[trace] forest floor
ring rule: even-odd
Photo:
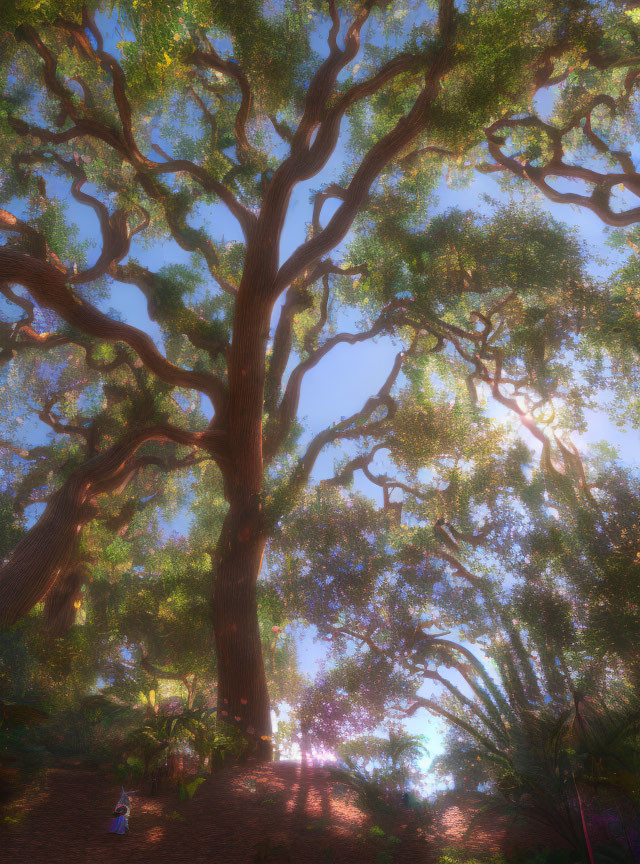
[[[234,765],[218,773],[200,787],[191,801],[180,802],[175,792],[164,792],[152,797],[141,795],[134,798],[129,834],[122,836],[107,833],[111,814],[121,790],[97,772],[71,765],[51,769],[41,791],[23,804],[23,818],[8,828],[0,828],[0,862],[16,864],[173,864],[252,864],[256,862],[286,862],[307,864],[435,864],[440,849],[450,845],[463,845],[463,834],[468,825],[470,809],[458,802],[446,802],[432,814],[430,824],[403,806],[393,825],[384,823],[385,833],[357,808],[352,791],[332,781],[326,769],[282,762],[265,765]],[[504,829],[495,822],[480,827],[464,845],[472,851],[497,851],[502,844]]]

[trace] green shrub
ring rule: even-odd
[[[186,784],[180,783],[178,787],[178,795],[180,800],[183,801],[192,799],[200,785],[205,782],[205,778],[201,777],[197,777],[192,781]]]
[[[458,847],[450,847],[443,850],[442,854],[438,859],[438,864],[511,864],[501,854],[484,856],[480,856]]]

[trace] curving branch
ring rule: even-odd
[[[400,74],[419,74],[426,68],[426,84],[410,112],[400,120],[395,129],[372,147],[359,166],[346,191],[346,199],[323,231],[303,245],[277,270],[277,259],[270,262],[277,271],[277,276],[267,289],[271,302],[341,241],[349,229],[372,184],[386,165],[408,146],[415,137],[428,126],[430,106],[435,98],[440,80],[454,60],[450,48],[454,19],[446,13],[440,18],[443,23],[440,33],[442,46],[433,62],[417,55],[401,55],[388,63],[368,81],[359,83],[342,94],[332,103],[339,74],[357,55],[360,45],[360,33],[376,1],[367,0],[353,17],[344,37],[344,48],[338,48],[337,39],[338,13],[332,15],[333,21],[329,55],[314,74],[307,90],[302,117],[291,139],[290,155],[276,170],[267,188],[259,217],[258,233],[277,248],[283,227],[288,204],[294,185],[317,174],[326,164],[338,141],[342,119],[352,104],[373,94]],[[264,260],[259,260],[257,255],[247,254],[245,274],[251,280],[264,270]],[[442,0],[442,8],[454,4]]]
[[[322,276],[323,291],[320,303],[319,315],[317,320],[307,331],[304,336],[303,343],[304,348],[310,355],[316,345],[318,337],[327,323],[329,312],[330,288],[329,277],[327,273]]]
[[[482,591],[486,586],[485,580],[481,577],[479,577],[469,571],[459,559],[442,550],[433,553],[429,553],[425,556],[429,559],[434,559],[443,561],[449,565],[453,570],[453,575],[465,579],[470,585]]]
[[[336,246],[343,240],[366,199],[372,185],[387,164],[394,160],[422,132],[428,127],[431,108],[437,96],[440,81],[450,66],[452,61],[448,51],[443,50],[433,62],[427,76],[425,86],[410,110],[396,125],[393,129],[372,146],[356,170],[344,193],[342,203],[324,228],[300,246],[280,267],[274,287],[276,296],[306,269]],[[337,141],[339,121],[331,138]],[[322,139],[319,132],[314,147]]]
[[[180,681],[184,686],[187,692],[187,709],[192,710],[195,693],[195,689],[197,682],[197,675],[193,673],[184,674],[171,672],[162,669],[154,665],[144,651],[143,646],[140,661],[141,668],[150,676],[155,679]]]
[[[19,320],[14,327],[14,333],[19,331],[23,327],[33,324],[35,316],[35,306],[31,301],[15,293],[11,287],[7,284],[0,284],[0,291],[7,300],[21,308],[25,314],[25,317]],[[0,213],[0,220],[2,216]]]
[[[92,208],[98,217],[102,236],[102,248],[98,259],[94,265],[79,273],[69,276],[68,281],[72,284],[81,284],[93,281],[103,276],[129,253],[131,239],[134,234],[144,229],[149,223],[148,215],[145,216],[141,224],[134,230],[129,225],[127,213],[121,209],[116,210],[113,214],[109,214],[108,210],[99,200],[83,191],[82,187],[87,180],[83,170],[78,168],[79,176],[74,181],[71,188],[71,195],[79,202]]]
[[[487,736],[482,733],[471,723],[467,721],[430,699],[416,695],[412,697],[413,701],[411,705],[405,709],[401,709],[401,713],[406,717],[410,717],[414,715],[418,709],[423,708],[436,715],[441,717],[464,731],[490,752],[497,756],[506,760],[508,758],[507,754],[503,751]]]
[[[522,180],[529,181],[551,201],[583,207],[592,211],[606,224],[619,227],[631,225],[640,221],[640,207],[635,207],[616,214],[611,207],[611,196],[615,186],[621,186],[640,197],[640,176],[629,153],[612,149],[592,129],[592,113],[598,107],[605,107],[614,115],[618,107],[616,100],[608,94],[601,94],[594,97],[562,127],[557,127],[531,115],[523,117],[504,116],[485,129],[488,151],[494,162],[481,164],[478,169],[486,173],[507,172]],[[541,165],[537,166],[528,161],[523,161],[516,155],[508,155],[503,151],[511,133],[520,129],[536,129],[547,139],[552,155]],[[605,172],[565,162],[564,136],[579,129],[596,153],[619,165],[620,171]],[[549,185],[548,178],[579,180],[592,186],[590,194],[560,192]],[[638,73],[636,69],[626,77],[625,88],[627,98],[635,85]]]
[[[192,86],[190,86],[187,91],[192,98],[196,103],[200,109],[210,129],[213,143],[216,147],[218,138],[218,124],[216,115],[211,111],[202,98]]]
[[[293,327],[296,315],[310,308],[313,304],[313,298],[310,292],[298,285],[291,285],[287,292],[279,316],[273,339],[273,348],[268,367],[265,384],[265,411],[271,416],[276,414],[282,379],[290,357],[293,344]]]
[[[55,312],[68,323],[90,336],[109,342],[123,342],[135,351],[147,368],[160,378],[176,387],[195,389],[209,396],[215,408],[224,410],[226,399],[226,388],[223,382],[214,375],[186,370],[172,364],[161,354],[148,334],[130,325],[113,320],[87,301],[81,298],[68,286],[65,276],[53,265],[30,255],[2,247],[0,251],[0,280],[23,285],[40,305]]]
[[[344,38],[344,48],[340,49],[337,43],[337,37],[339,26],[339,17],[335,8],[331,9],[332,25],[329,36],[330,54],[316,71],[308,87],[302,117],[291,141],[291,153],[305,157],[294,168],[292,179],[287,178],[289,182],[296,183],[303,178],[301,171],[309,170],[308,159],[310,152],[309,147],[312,135],[322,121],[326,106],[333,93],[339,74],[356,56],[360,47],[360,33],[370,14],[371,10],[376,5],[376,0],[366,0],[349,25]],[[314,169],[309,176],[317,173]],[[295,166],[289,164],[289,170]]]
[[[257,217],[236,198],[230,189],[199,166],[186,160],[173,160],[163,163],[154,162],[142,154],[138,147],[133,131],[133,115],[126,91],[126,80],[122,68],[114,57],[103,50],[103,39],[90,11],[84,7],[83,12],[83,24],[79,25],[60,16],[53,24],[68,33],[78,49],[87,59],[95,61],[111,78],[114,98],[121,128],[81,115],[73,99],[73,94],[56,76],[57,60],[32,28],[23,28],[24,35],[44,60],[44,78],[48,91],[60,100],[64,114],[72,120],[73,125],[59,132],[54,132],[11,116],[8,121],[17,134],[34,137],[39,141],[52,144],[68,143],[78,138],[87,137],[100,140],[116,152],[143,175],[148,172],[172,173],[185,172],[206,190],[218,196],[237,220],[247,238],[252,232]],[[94,36],[98,47],[94,48],[87,34],[87,29]]]
[[[344,200],[346,195],[346,190],[336,182],[315,194],[312,213],[312,229],[314,235],[319,233],[322,229],[320,220],[322,209],[326,201],[333,199]]]
[[[71,282],[80,283],[90,281],[108,272],[111,276],[118,263],[128,254],[131,238],[136,234],[145,230],[149,223],[149,214],[138,205],[136,209],[141,213],[142,219],[134,229],[129,226],[130,215],[119,209],[112,216],[100,201],[80,190],[82,186],[87,181],[86,174],[79,162],[66,160],[54,151],[43,149],[19,153],[14,159],[17,168],[23,164],[31,165],[41,162],[53,162],[65,173],[72,178],[71,194],[81,203],[91,207],[95,211],[99,221],[103,240],[103,249],[96,264],[88,270],[69,277]],[[204,258],[210,273],[222,290],[232,295],[237,294],[237,287],[221,274],[219,254],[214,244],[203,231],[193,228],[186,222],[186,211],[179,198],[151,174],[138,176],[138,182],[149,197],[161,206],[171,235],[181,248],[190,252],[199,252]],[[30,227],[18,221],[13,230],[35,241],[32,234],[26,234]],[[156,143],[152,148],[165,155]]]
[[[373,460],[377,452],[383,449],[388,449],[388,441],[384,440],[379,442],[368,452],[360,454],[347,462],[341,469],[339,474],[322,482],[327,485],[332,486],[348,486],[353,480],[354,475],[357,470],[363,470],[368,467]]]
[[[344,420],[317,434],[309,444],[294,473],[292,483],[297,487],[307,482],[318,456],[324,447],[338,440],[355,440],[383,432],[397,408],[395,400],[391,396],[391,390],[396,382],[406,358],[415,350],[415,341],[409,350],[401,352],[397,355],[388,377],[376,395],[368,399],[362,409]],[[385,418],[369,422],[373,414],[381,407],[387,408]]]
[[[248,153],[252,149],[246,134],[246,127],[251,109],[252,97],[249,82],[245,73],[240,65],[233,59],[224,60],[217,53],[211,42],[207,39],[207,50],[196,50],[186,61],[200,68],[211,68],[235,80],[240,90],[241,100],[234,124],[234,133],[236,140],[236,154],[239,162],[246,161]]]
[[[291,373],[283,396],[275,412],[265,447],[265,455],[267,459],[278,451],[289,432],[297,414],[303,378],[307,372],[318,364],[332,349],[341,344],[354,344],[371,339],[378,335],[391,329],[394,325],[392,314],[397,304],[392,303],[385,307],[378,319],[368,330],[357,333],[342,333],[330,338],[320,347],[310,353],[308,357],[296,366]]]
[[[403,168],[410,168],[424,157],[428,155],[439,156],[445,158],[455,158],[458,154],[446,148],[436,145],[426,145],[411,151],[398,159],[398,164]]]
[[[149,441],[166,442],[202,447],[223,463],[227,457],[224,436],[211,432],[190,432],[167,424],[155,426],[133,433],[91,459],[73,473],[50,498],[41,517],[19,542],[9,559],[0,569],[0,625],[13,624],[45,596],[60,574],[66,572],[77,551],[80,532],[84,524],[96,516],[95,497],[122,489],[140,466],[134,460],[137,450]]]
[[[278,120],[276,116],[272,115],[269,115],[269,119],[274,129],[283,141],[290,144],[293,138],[293,132],[287,124]]]
[[[426,319],[414,320],[406,316],[405,323],[417,329],[421,328],[450,343],[461,358],[471,366],[472,370],[467,377],[467,384],[472,401],[477,402],[476,382],[487,384],[494,399],[506,407],[516,415],[524,427],[543,444],[543,453],[549,446],[549,440],[537,424],[528,410],[522,408],[515,397],[506,395],[500,388],[504,385],[517,383],[503,377],[503,356],[500,347],[489,344],[493,332],[492,315],[501,310],[514,296],[510,293],[495,305],[488,314],[472,313],[476,318],[484,323],[483,331],[468,331],[432,316]],[[413,302],[404,300],[404,305],[411,309]],[[463,343],[466,339],[473,346],[467,349]],[[488,363],[494,363],[493,372],[489,368]]]
[[[97,262],[81,273],[68,274],[69,283],[78,284],[96,280],[106,274],[110,268],[128,254],[132,237],[148,227],[150,217],[141,207],[136,208],[142,213],[142,221],[134,228],[129,224],[130,214],[120,208],[111,214],[102,202],[81,189],[87,181],[86,174],[79,161],[66,160],[56,152],[48,152],[42,151],[22,152],[15,159],[16,166],[23,164],[33,165],[39,162],[53,162],[72,179],[71,194],[76,201],[93,209],[98,219],[102,237],[102,247]],[[37,257],[51,257],[50,251],[45,251],[44,239],[38,237],[36,230],[17,219],[6,211],[0,211],[0,226],[5,230],[19,233],[26,238]],[[56,257],[55,264],[61,264]]]
[[[449,680],[436,670],[430,670],[425,667],[427,650],[419,671],[424,680],[433,680],[445,687],[463,709],[475,715],[485,729],[492,735],[494,740],[506,743],[506,730],[500,710],[492,700],[488,692],[481,687],[470,670],[452,657],[447,658],[447,664],[456,669],[475,694],[480,704],[467,696]],[[368,647],[371,652],[387,660],[392,656],[389,651],[377,644],[370,629],[365,632],[341,624],[337,626],[325,626],[325,631],[333,635],[344,636]],[[406,656],[407,662],[411,662],[408,655],[413,653],[416,631],[409,629],[406,647],[409,649]],[[423,647],[439,644],[437,637],[419,630],[423,640]],[[436,664],[441,665],[441,660],[435,658]],[[446,643],[455,647],[457,643]]]
[[[186,220],[187,212],[179,196],[173,193],[153,175],[164,173],[160,168],[157,172],[141,173],[137,174],[137,180],[147,195],[161,206],[167,225],[173,238],[182,249],[189,252],[199,252],[203,257],[210,273],[222,290],[233,296],[237,294],[237,287],[221,273],[219,255],[215,245],[204,231],[191,227]]]
[[[104,374],[131,362],[130,358],[123,349],[118,349],[113,360],[102,362],[95,360],[92,354],[92,340],[83,340],[77,335],[71,336],[60,333],[37,333],[32,326],[35,314],[35,306],[31,301],[16,294],[8,284],[0,285],[0,293],[25,311],[26,316],[12,325],[0,325],[0,365],[10,361],[17,355],[26,350],[44,350],[63,345],[76,345],[84,350],[86,366],[90,369]]]
[[[0,450],[5,450],[25,460],[32,461],[47,459],[47,448],[41,446],[37,446],[32,448],[26,448],[7,439],[0,439]]]
[[[476,548],[484,543],[489,535],[494,531],[496,526],[492,523],[487,524],[476,533],[458,531],[451,523],[445,523],[442,519],[441,523],[448,533],[450,537],[454,540],[457,546],[461,542],[468,544],[474,548]]]
[[[368,268],[365,262],[359,265],[344,267],[337,265],[329,259],[325,259],[309,271],[309,274],[302,278],[300,284],[302,288],[306,288],[328,275],[349,276],[368,275]]]
[[[146,298],[148,314],[151,319],[160,323],[179,323],[180,331],[185,334],[194,347],[208,352],[213,359],[220,355],[224,356],[229,342],[214,338],[207,333],[212,331],[211,324],[201,317],[181,301],[173,300],[170,315],[165,317],[159,297],[162,288],[158,274],[152,272],[135,262],[131,261],[124,265],[111,268],[111,275],[119,281],[136,285]]]
[[[95,433],[91,425],[80,425],[76,423],[64,423],[61,417],[53,413],[53,407],[59,397],[57,394],[47,399],[44,405],[37,413],[38,418],[47,425],[54,431],[59,434],[79,436],[83,438],[89,451],[93,449],[93,445]]]
[[[366,272],[366,267],[340,267],[327,258],[299,281],[290,286],[285,296],[285,301],[281,309],[273,340],[273,348],[266,377],[265,390],[265,411],[274,418],[277,414],[283,376],[291,355],[293,343],[293,328],[296,317],[299,313],[308,309],[313,305],[313,297],[308,289],[321,279],[323,284],[323,291],[320,303],[320,313],[316,322],[309,327],[303,338],[304,348],[311,355],[316,341],[327,321],[330,292],[329,275],[361,275]]]

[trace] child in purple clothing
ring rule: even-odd
[[[131,801],[128,795],[122,787],[122,793],[119,801],[114,811],[109,830],[110,833],[123,834],[128,833],[128,820],[131,808]]]

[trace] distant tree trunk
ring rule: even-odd
[[[215,580],[212,612],[218,665],[218,716],[236,726],[246,735],[252,747],[252,755],[269,762],[272,755],[270,707],[259,625],[256,590],[266,539],[261,528],[259,500],[256,495],[245,507],[232,502],[218,543],[214,574]]]
[[[197,680],[197,676],[193,674],[184,676],[183,683],[187,692],[187,709],[192,711],[196,692]]]
[[[309,732],[309,726],[305,723],[301,723],[301,739],[300,743],[301,753],[301,762],[304,767],[312,762]]]

